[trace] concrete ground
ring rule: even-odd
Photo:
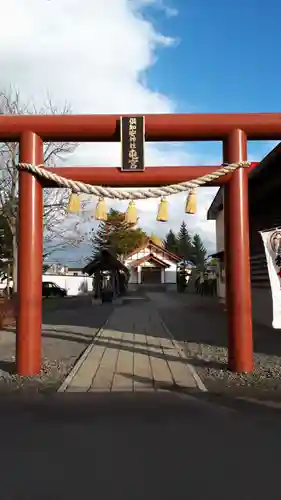
[[[191,396],[178,397],[164,392],[150,395],[146,393],[91,393],[85,394],[58,394],[56,400],[51,396],[40,401],[10,402],[2,398],[0,402],[1,478],[1,500],[68,500],[93,497],[103,500],[115,498],[142,500],[146,498],[172,498],[176,500],[185,497],[194,499],[215,498],[219,500],[263,500],[267,498],[279,500],[280,496],[279,463],[281,434],[279,420],[269,418],[263,420],[232,412],[222,407],[203,402]]]
[[[209,498],[236,500],[280,499],[279,463],[281,431],[280,424],[280,412],[273,410],[262,413],[255,404],[256,411],[248,412],[248,407],[228,408],[219,401],[209,400],[207,396],[196,387],[184,388],[172,386],[174,390],[129,391],[126,387],[119,391],[89,391],[85,393],[69,392],[38,396],[0,395],[0,440],[1,444],[0,465],[1,475],[0,500],[53,500],[85,498],[134,500],[153,499],[180,499],[184,496],[193,500]],[[126,314],[122,321],[121,312],[127,310],[125,305],[118,308],[117,320],[130,326]],[[182,318],[177,300],[172,309],[175,318]],[[82,314],[75,316],[79,328],[86,317],[86,307]],[[165,301],[167,296],[157,299],[154,295],[153,302],[145,306],[146,310],[158,300]],[[146,321],[135,313],[137,330],[140,318],[143,325]],[[159,335],[153,338],[163,338],[163,331],[158,330]],[[159,354],[159,343],[154,354]],[[130,309],[143,307],[133,305]],[[116,350],[116,345],[111,347],[112,351]]]

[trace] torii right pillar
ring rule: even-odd
[[[224,187],[224,216],[226,279],[226,301],[228,317],[228,367],[231,371],[240,372],[253,372],[253,345],[252,322],[251,286],[250,263],[248,186],[248,175],[247,168],[239,168],[233,173],[230,181]],[[232,163],[247,160],[247,136],[241,129],[234,129],[223,143],[223,162]]]

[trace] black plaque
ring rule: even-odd
[[[126,171],[144,171],[144,139],[145,129],[143,116],[133,116],[129,117],[120,117],[120,130],[122,154],[121,166],[121,170]]]

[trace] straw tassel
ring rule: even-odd
[[[127,210],[125,214],[125,221],[128,223],[132,224],[136,224],[137,222],[137,212],[135,203],[132,199],[129,203],[128,209]]]
[[[196,191],[194,188],[190,190],[186,201],[185,212],[185,213],[190,214],[195,214],[196,212],[196,208],[197,200]]]
[[[167,222],[168,220],[168,200],[165,198],[161,198],[161,200],[159,204],[157,217],[156,220],[162,222]]]
[[[96,220],[105,221],[107,220],[107,214],[106,205],[105,201],[103,197],[100,197],[96,206],[95,217]]]
[[[78,194],[73,192],[70,195],[67,209],[68,213],[79,213],[81,208],[80,199]]]

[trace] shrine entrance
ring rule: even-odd
[[[253,352],[249,239],[248,196],[247,140],[272,140],[281,139],[281,114],[272,114],[152,115],[145,116],[145,141],[223,141],[223,161],[228,167],[215,166],[159,167],[148,167],[143,171],[138,171],[135,154],[130,149],[126,168],[77,167],[43,168],[43,141],[104,142],[120,141],[120,117],[112,115],[28,116],[0,116],[0,141],[20,141],[19,186],[18,306],[16,348],[17,372],[24,376],[40,373],[41,363],[42,294],[41,287],[42,275],[43,225],[43,187],[66,186],[75,192],[80,190],[78,182],[100,187],[98,192],[107,196],[110,190],[122,187],[136,188],[140,198],[143,187],[158,190],[160,198],[166,185],[166,195],[176,192],[171,185],[186,183],[181,192],[201,185],[224,186],[225,242],[229,353],[228,365],[231,370],[241,372],[251,372],[253,368]],[[59,180],[63,178],[64,184]]]
[[[161,268],[157,267],[143,267],[141,271],[141,283],[144,284],[161,284]]]

